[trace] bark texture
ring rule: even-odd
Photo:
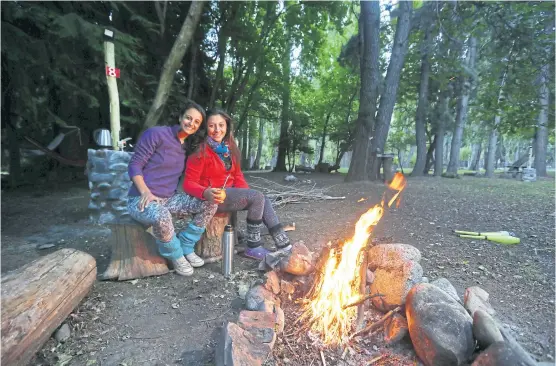
[[[371,144],[371,151],[373,155],[377,153],[383,153],[387,137],[396,100],[399,83],[408,47],[410,24],[413,2],[403,1],[399,3],[399,13],[390,61],[385,80],[385,87],[384,91],[381,95],[377,117],[377,121]],[[378,168],[380,165],[380,159],[373,159],[369,170],[369,179],[374,180],[378,179]]]
[[[200,19],[204,7],[205,1],[192,1],[188,13],[169,55],[163,67],[156,94],[152,105],[148,113],[143,127],[146,129],[157,124],[162,114],[171,90],[175,74],[180,65],[183,58],[190,44]]]
[[[464,129],[467,118],[470,95],[473,83],[473,76],[464,76],[462,82],[461,94],[457,104],[456,121],[453,133],[451,144],[450,158],[447,169],[447,173],[457,173],[459,166],[460,154],[460,150],[463,138]],[[472,36],[469,40],[469,48],[466,60],[466,65],[468,72],[473,72],[475,66],[476,52],[476,38]]]
[[[357,126],[356,139],[354,145],[352,157],[346,180],[347,182],[354,181],[367,180],[367,169],[369,138],[371,137],[375,122],[375,117],[377,105],[379,72],[380,4],[374,1],[365,1],[361,3],[361,13],[359,23],[360,33],[360,48],[361,52],[360,67],[361,76],[360,99]]]

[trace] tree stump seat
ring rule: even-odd
[[[205,232],[196,246],[195,251],[197,255],[204,259],[205,263],[212,263],[220,261],[222,258],[222,244],[221,244],[225,226],[229,224],[235,227],[236,239],[237,244],[237,212],[232,213],[218,213],[214,216],[209,224],[208,224]],[[181,228],[177,228],[182,225],[176,225],[176,232],[180,230]],[[184,224],[182,228],[186,227]]]
[[[130,218],[128,219],[121,219],[116,222],[109,224],[111,231],[110,241],[112,250],[109,266],[100,278],[104,280],[115,280],[122,281],[145,277],[162,275],[169,272],[167,260],[159,255],[155,239],[152,233],[152,227],[147,228],[138,222]],[[224,228],[229,223],[236,224],[235,214],[216,214],[207,227],[207,229],[196,246],[196,253],[204,259],[207,264],[221,260],[222,256],[221,240]],[[185,217],[175,221],[175,231],[178,232],[185,228],[189,220]]]
[[[95,281],[97,270],[95,259],[90,255],[75,249],[65,248],[40,258],[20,268],[3,275],[1,281],[2,286],[1,295],[2,316],[1,325],[1,363],[5,365],[27,365],[34,355],[43,345],[87,294]]]
[[[111,256],[109,266],[100,278],[104,280],[116,280],[121,281],[152,276],[162,275],[169,272],[166,260],[159,255],[154,237],[149,234],[141,223],[130,218],[128,219],[121,219],[113,223],[108,224],[111,230],[110,245],[111,243]]]

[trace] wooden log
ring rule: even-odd
[[[96,260],[88,254],[74,249],[61,249],[2,276],[1,304],[2,308],[1,331],[1,344],[2,348],[1,363],[5,365],[26,365],[47,340],[85,296],[89,291],[96,278]]]
[[[206,230],[201,239],[196,246],[196,253],[204,259],[206,264],[216,262],[222,259],[222,249],[221,242],[225,226],[230,222],[230,214],[226,213],[220,213],[215,215],[207,226]]]
[[[163,275],[169,272],[166,260],[159,255],[156,245],[154,237],[149,234],[142,225],[134,221],[131,220],[123,222],[115,223],[109,225],[112,233],[110,239],[112,251],[109,266],[103,274],[101,279],[106,280],[115,279],[121,281],[151,276]]]

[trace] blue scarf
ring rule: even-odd
[[[230,170],[232,165],[232,162],[230,153],[229,146],[223,141],[220,143],[217,142],[210,137],[207,137],[206,143],[211,147],[211,148],[220,158],[223,162],[226,168],[226,170]]]

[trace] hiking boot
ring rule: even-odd
[[[204,260],[195,253],[192,253],[185,255],[185,257],[192,267],[196,267],[195,268],[203,266],[205,264]]]
[[[189,276],[193,275],[194,270],[190,263],[187,259],[182,256],[175,260],[171,260],[172,263],[177,274],[184,276]]]
[[[269,232],[271,235],[275,243],[277,248],[280,250],[288,248],[291,249],[290,239],[289,238],[284,230],[282,225],[280,224],[279,224],[271,228],[269,228]]]

